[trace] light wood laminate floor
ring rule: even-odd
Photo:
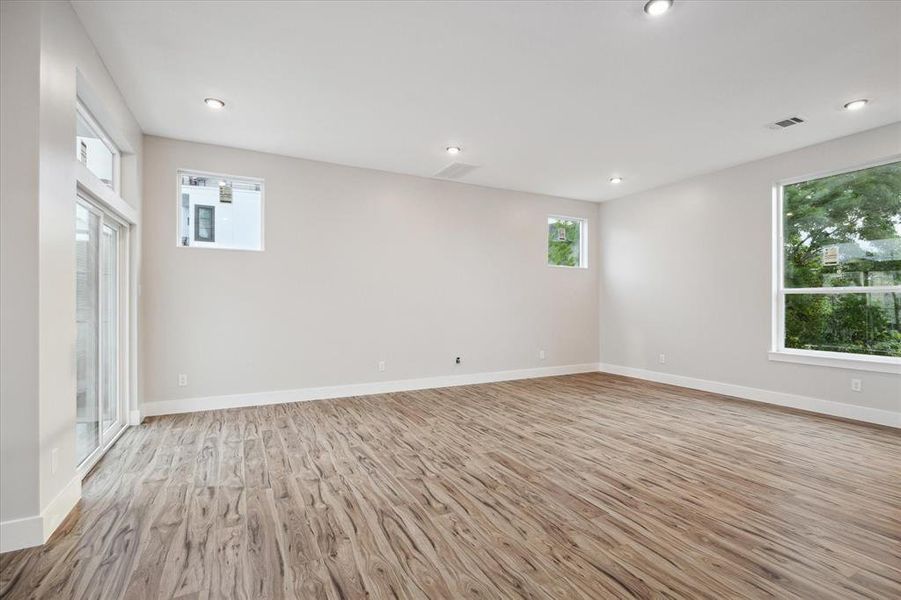
[[[779,598],[840,599],[901,597],[901,435],[898,431],[808,415],[690,390],[600,374],[581,375],[154,418],[126,432],[85,481],[81,505],[47,546],[3,555],[0,588],[4,598],[531,598]]]

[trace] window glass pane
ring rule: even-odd
[[[76,135],[76,158],[84,164],[96,176],[110,187],[114,187],[114,179],[115,159],[113,150],[108,146],[101,136],[84,117],[81,112],[77,110]]]
[[[227,178],[180,171],[179,213],[180,217],[179,245],[213,248],[262,250],[262,206],[263,184],[261,180],[238,178]]]
[[[194,240],[202,242],[215,242],[214,225],[215,227],[215,211],[214,207],[210,206],[195,205],[195,223]]]
[[[584,221],[577,219],[568,219],[556,217],[548,217],[548,264],[556,266],[567,266],[576,267],[583,266],[582,245],[582,225]]]
[[[76,207],[76,341],[76,367],[77,373],[76,406],[76,448],[77,462],[80,463],[99,447],[98,374],[99,344],[99,275],[100,217],[78,203]]]
[[[901,314],[901,292],[880,293],[812,294],[786,294],[785,299],[785,347],[789,348],[901,357],[901,326],[898,319]]]
[[[783,197],[783,225],[785,284],[786,288],[901,285],[901,162],[889,164],[785,186]]]
[[[102,428],[104,432],[119,421],[118,364],[118,231],[108,225],[104,225],[101,246],[101,293],[102,297],[101,308],[101,328],[103,342],[101,346],[102,379],[101,386],[101,406]]]

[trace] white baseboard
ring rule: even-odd
[[[129,412],[129,416],[128,425],[133,426],[140,425],[143,420],[143,418],[140,410],[133,410]]]
[[[637,368],[601,363],[598,369],[603,372],[711,392],[771,404],[798,409],[865,422],[901,428],[901,413],[892,411],[859,406],[804,396],[749,387]]]
[[[598,363],[583,364],[456,375],[378,382],[241,394],[203,397],[151,402],[142,404],[143,416],[152,416],[222,409],[306,401],[427,389],[554,376],[598,371]]]
[[[53,533],[75,506],[81,498],[81,474],[76,474],[70,481],[48,505],[42,512],[43,526],[43,539],[41,543],[45,542]]]
[[[0,522],[0,552],[6,552],[41,545],[45,543],[81,498],[81,475],[76,475],[45,508],[40,515],[19,519]]]
[[[477,384],[600,371],[726,395],[761,402],[865,422],[901,428],[901,413],[774,391],[618,365],[588,363],[574,365],[433,377],[382,382],[377,382],[228,395],[150,402],[143,404],[141,411],[131,411],[132,419],[151,416],[315,400]]]
[[[0,522],[0,552],[4,553],[7,552],[39,545],[43,543],[43,521],[42,516],[38,515],[30,517]]]

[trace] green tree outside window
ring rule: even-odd
[[[584,222],[580,220],[548,217],[548,265],[576,267],[582,266],[582,226]]]
[[[861,170],[783,186],[783,246],[785,302],[785,347],[871,355],[901,356],[901,161]],[[790,293],[797,288],[830,288],[830,294]]]

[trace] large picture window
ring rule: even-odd
[[[783,184],[778,189],[778,261],[776,350],[828,357],[876,359],[889,364],[901,363],[901,162],[896,161],[857,170]]]

